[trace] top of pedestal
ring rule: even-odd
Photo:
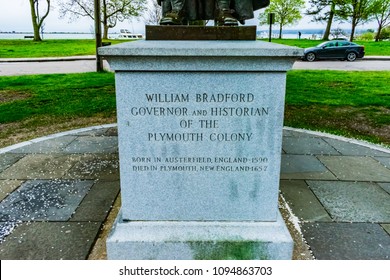
[[[303,49],[294,47],[261,41],[174,41],[147,41],[142,40],[134,42],[130,42],[99,48],[98,53],[103,56],[182,56],[195,57],[193,56],[212,57],[240,56],[251,57],[299,57],[303,55]]]

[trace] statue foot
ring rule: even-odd
[[[216,25],[219,26],[238,26],[238,20],[232,16],[232,14],[230,11],[230,10],[225,9],[220,11],[218,16],[216,20]]]
[[[159,24],[162,25],[183,25],[183,22],[184,18],[181,12],[177,11],[172,11],[167,13],[166,14],[162,19],[161,19]]]

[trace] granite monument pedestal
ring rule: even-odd
[[[292,259],[293,242],[278,210],[278,200],[286,72],[302,53],[300,49],[263,42],[251,41],[137,41],[98,49],[99,53],[104,56],[115,71],[117,103],[121,190],[122,198],[121,212],[107,241],[108,259]]]

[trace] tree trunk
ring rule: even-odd
[[[108,32],[109,28],[107,24],[104,24],[103,39],[107,40],[108,38]]]
[[[38,0],[29,0],[30,2],[30,8],[31,12],[32,20],[34,35],[34,41],[42,41],[41,37],[39,33],[41,27],[45,19],[48,15],[50,10],[50,0],[46,0],[47,5],[47,9],[45,14],[41,17],[39,14]]]
[[[35,0],[30,0],[30,7],[32,20],[34,36],[34,41],[42,41],[42,40],[40,36],[39,29],[40,25],[39,27],[37,20],[37,15],[35,10],[34,1]]]
[[[379,24],[377,33],[375,37],[375,42],[378,42],[380,39],[380,35],[382,28],[382,24]]]
[[[280,22],[279,35],[279,39],[282,39],[282,30],[283,26]]]
[[[102,2],[102,14],[103,18],[102,22],[103,26],[103,39],[107,40],[108,38],[108,30],[109,28],[108,24],[107,9],[107,2],[108,1],[104,0]]]
[[[356,21],[354,18],[352,21],[352,26],[350,38],[350,42],[352,42],[354,38],[354,35],[356,27]]]
[[[331,31],[331,28],[334,16],[335,5],[336,4],[332,3],[329,16],[329,20],[328,18],[326,29],[324,34],[322,40],[329,40],[329,36]]]

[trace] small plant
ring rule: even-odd
[[[362,34],[357,37],[358,40],[367,41],[373,41],[375,37],[375,36],[374,32],[366,32]]]
[[[379,37],[380,40],[389,40],[390,38],[390,26],[388,27],[387,27],[383,29],[382,30]]]

